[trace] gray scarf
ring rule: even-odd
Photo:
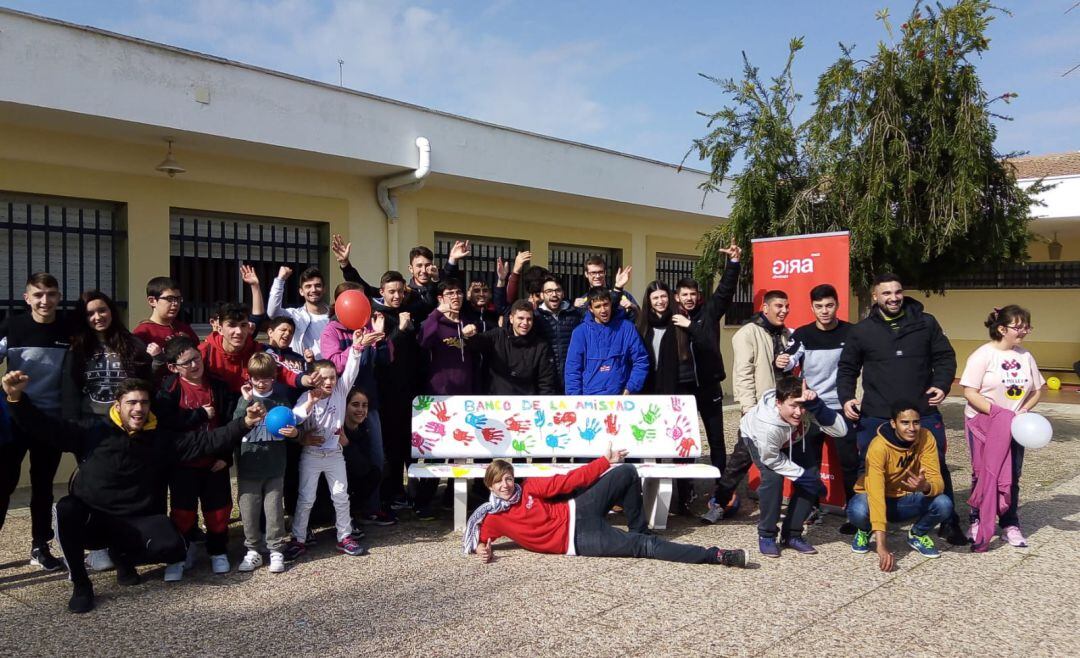
[[[501,513],[520,502],[522,490],[520,485],[515,485],[514,494],[508,499],[503,499],[491,493],[488,502],[481,505],[470,515],[463,538],[464,553],[467,555],[475,551],[479,543],[480,525],[488,514]]]

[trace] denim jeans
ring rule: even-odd
[[[755,446],[740,434],[739,441],[746,441],[750,454],[759,470],[761,479],[758,490],[759,502],[759,514],[758,533],[759,537],[775,539],[778,533],[778,522],[781,510],[785,477],[777,473],[761,462],[760,456]],[[782,539],[801,536],[805,522],[818,498],[808,494],[796,486],[790,498],[782,529],[780,533]],[[791,459],[805,470],[808,475],[819,477],[821,460],[823,433],[809,435],[791,450]]]
[[[1013,481],[1011,491],[1009,508],[999,516],[998,522],[1002,528],[1009,526],[1019,526],[1018,509],[1019,482],[1022,470],[1025,451],[1023,446],[1013,440],[1010,445]],[[979,509],[971,507],[969,513],[969,521],[973,523],[979,521]],[[976,473],[972,472],[972,491],[976,490],[977,482]],[[973,440],[970,431],[967,435],[969,451]]]
[[[935,440],[937,449],[940,469],[944,484],[944,493],[951,501],[954,497],[954,491],[951,473],[946,464],[946,453],[947,443],[943,420],[940,413],[936,412],[919,418],[921,427],[930,431]],[[889,419],[867,417],[860,420],[857,426],[857,443],[859,455],[860,471],[865,470],[865,458],[868,447],[876,435],[879,427],[883,424],[890,423]],[[954,511],[946,521],[952,522],[959,520]]]
[[[917,517],[912,527],[912,534],[925,535],[935,526],[953,517],[953,502],[945,493],[932,498],[920,493],[912,493],[899,498],[885,497],[886,515],[887,521],[900,523]],[[859,529],[869,532],[871,528],[869,503],[865,492],[854,496],[847,506],[848,520]]]
[[[647,522],[644,516],[640,480],[633,465],[623,464],[611,470],[590,486],[574,497],[576,529],[573,539],[577,555],[601,557],[631,557],[648,558],[687,563],[707,563],[715,561],[716,550],[667,541],[655,535],[645,534]],[[627,517],[629,532],[614,528],[607,521],[608,511],[616,504],[621,504]]]

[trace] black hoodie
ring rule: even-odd
[[[535,327],[525,336],[514,336],[512,328],[508,326],[477,334],[466,343],[467,349],[475,350],[483,355],[490,374],[489,395],[554,395],[558,393],[555,367],[550,346],[539,337]]]
[[[909,400],[918,404],[921,415],[928,415],[937,409],[929,405],[926,391],[933,386],[948,393],[956,372],[956,354],[936,319],[924,312],[922,303],[906,297],[901,308],[902,312],[895,331],[883,317],[879,307],[874,306],[867,317],[852,327],[838,363],[837,392],[841,405],[855,398],[856,382],[861,372],[864,392],[861,408],[863,417],[888,418],[894,401]]]
[[[731,306],[737,288],[740,269],[739,261],[729,261],[718,285],[712,296],[705,300],[689,313],[690,325],[687,329],[691,338],[691,349],[695,371],[697,386],[704,386],[721,382],[727,377],[719,346],[719,323]]]

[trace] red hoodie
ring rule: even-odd
[[[501,513],[487,515],[481,524],[479,536],[480,544],[506,536],[527,550],[542,553],[567,554],[569,535],[569,504],[566,500],[557,501],[549,500],[556,496],[565,495],[593,484],[608,470],[610,464],[605,457],[601,457],[566,474],[548,478],[529,478],[522,486],[522,493],[520,502]]]
[[[223,338],[221,334],[211,333],[199,347],[204,363],[205,372],[211,374],[226,383],[230,391],[237,393],[248,379],[246,365],[252,354],[263,351],[264,347],[249,336],[247,341],[239,352],[233,353],[226,352],[223,346]],[[297,389],[303,386],[299,383],[302,375],[284,367],[279,362],[277,370],[277,380]]]

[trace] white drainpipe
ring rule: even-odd
[[[415,170],[396,175],[380,180],[377,185],[377,196],[378,202],[390,223],[395,223],[398,217],[396,193],[420,189],[424,184],[425,179],[430,172],[430,144],[427,138],[421,136],[416,138],[415,143],[418,149],[418,165]]]

